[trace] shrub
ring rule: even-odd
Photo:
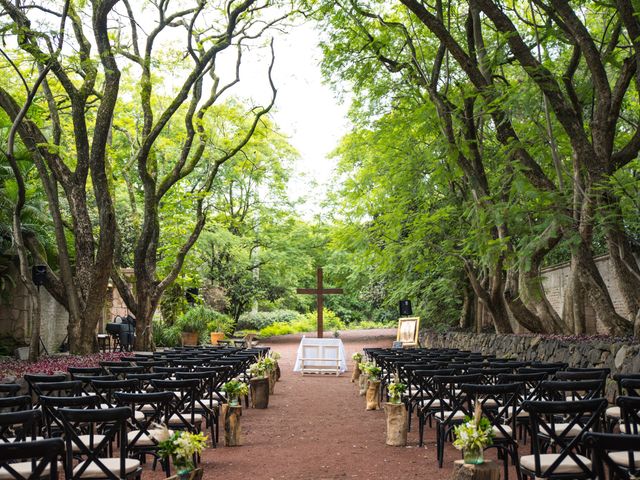
[[[291,334],[296,332],[291,324],[283,322],[277,322],[261,329],[259,333],[261,337],[267,337],[283,335]]]
[[[201,335],[207,331],[209,323],[218,321],[219,313],[212,309],[203,305],[196,305],[187,310],[184,314],[179,317],[175,323],[180,332],[186,332],[197,333]]]
[[[181,345],[181,330],[176,326],[169,326],[162,321],[153,321],[153,334],[154,342],[157,347],[173,347]]]
[[[323,322],[325,331],[334,330],[342,330],[346,329],[344,322],[332,311],[327,309],[323,309]],[[312,325],[311,330],[315,330],[317,322],[317,312],[313,311],[306,314],[304,316],[308,323],[308,325]]]
[[[207,333],[212,332],[223,332],[227,336],[233,333],[233,319],[229,316],[216,311],[212,311],[214,315],[211,315],[212,319],[208,321],[207,326]]]
[[[290,310],[275,310],[268,312],[248,312],[240,316],[238,323],[236,328],[240,330],[260,330],[275,323],[292,323],[301,316],[298,312]]]

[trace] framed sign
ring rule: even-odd
[[[397,341],[402,342],[403,346],[419,346],[419,341],[418,337],[419,333],[419,325],[420,321],[419,317],[408,317],[399,319],[397,334]]]

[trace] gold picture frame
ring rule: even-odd
[[[403,347],[419,346],[419,331],[420,317],[407,317],[399,319],[397,334],[397,341],[402,342]]]

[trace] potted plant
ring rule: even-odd
[[[198,345],[200,342],[200,338],[207,330],[207,319],[205,314],[205,310],[210,310],[206,307],[202,306],[196,306],[191,308],[176,320],[176,326],[180,329],[182,338],[182,345]]]
[[[236,379],[227,382],[222,386],[221,390],[226,393],[228,402],[230,406],[238,406],[240,398],[247,395],[249,391],[247,384]]]
[[[262,358],[255,363],[251,365],[249,369],[250,379],[250,395],[253,408],[264,409],[268,408],[270,387],[266,364]]]
[[[209,339],[212,345],[217,345],[219,340],[224,339],[227,334],[232,331],[232,319],[228,316],[211,309],[206,309],[209,310],[206,315],[207,317],[207,330],[209,333]]]
[[[192,473],[196,469],[193,460],[195,455],[200,455],[206,446],[207,437],[200,433],[195,434],[188,431],[177,431],[172,433],[164,426],[160,426],[154,433],[154,437],[159,440],[159,447],[158,454],[167,462],[171,460],[176,469],[178,477],[185,480],[192,478]]]
[[[351,380],[352,384],[359,380],[361,373],[361,371],[359,365],[362,360],[363,356],[363,354],[359,352],[357,352],[352,355],[352,359],[355,361],[354,369]]]
[[[380,376],[382,372],[381,368],[376,365],[372,362],[366,364],[365,370],[368,378],[368,384],[366,392],[366,410],[378,410],[380,407],[379,399],[381,382],[380,381]]]
[[[389,402],[384,403],[384,408],[386,415],[387,426],[386,437],[386,444],[393,446],[406,446],[407,442],[408,419],[406,407],[402,401],[402,397],[406,390],[406,385],[400,382],[396,375],[393,382],[388,386]]]
[[[484,449],[492,444],[494,435],[492,425],[489,419],[481,415],[481,410],[480,403],[476,401],[476,406],[473,418],[465,416],[463,423],[454,428],[454,433],[455,439],[453,443],[454,447],[463,451],[464,464],[482,464],[484,461],[483,453]]]

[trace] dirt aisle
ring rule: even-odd
[[[244,442],[243,447],[209,449],[204,457],[205,479],[222,478],[226,480],[299,479],[334,479],[338,478],[383,479],[394,478],[401,479],[416,478],[431,474],[444,478],[449,476],[449,468],[439,470],[435,462],[435,448],[432,431],[428,431],[428,440],[425,448],[417,448],[417,427],[410,435],[409,448],[385,447],[385,420],[383,411],[365,411],[364,398],[359,396],[356,388],[350,381],[351,371],[338,377],[303,375],[292,372],[300,336],[287,336],[268,344],[283,355],[280,361],[283,374],[267,410],[245,410],[242,419]],[[395,337],[395,330],[343,332],[342,337],[348,356],[366,346],[389,346]],[[447,462],[460,457],[457,451],[447,450]]]

